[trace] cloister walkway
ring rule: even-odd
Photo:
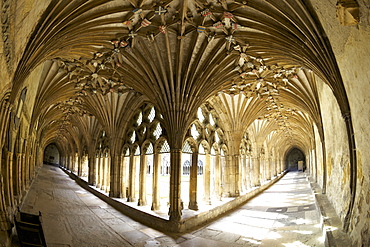
[[[191,232],[180,234],[166,234],[148,227],[129,218],[82,188],[58,167],[43,165],[40,170],[27,195],[20,211],[36,214],[41,211],[46,242],[49,247],[58,246],[98,247],[103,246],[113,247],[124,246],[179,246],[183,247],[204,246],[216,247],[221,246],[269,246],[290,247],[323,246],[321,237],[322,233],[320,226],[320,215],[317,209],[313,193],[303,172],[290,172],[268,189],[231,213],[211,223]],[[13,239],[13,246],[17,246],[17,240]]]

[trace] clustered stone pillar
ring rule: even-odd
[[[121,155],[119,154],[114,154],[112,158],[111,159],[112,163],[110,165],[111,169],[110,170],[111,175],[110,178],[110,185],[109,196],[112,197],[119,198],[122,196],[121,187],[121,175],[120,177],[121,169]]]
[[[177,222],[181,220],[182,211],[181,204],[181,153],[182,155],[181,149],[171,149],[170,154],[171,171],[170,174],[170,207],[169,211],[170,221]]]
[[[96,184],[96,177],[95,175],[97,171],[96,166],[96,157],[92,155],[89,155],[88,160],[89,169],[88,174],[88,184],[91,185],[95,186]]]

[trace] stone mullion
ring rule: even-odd
[[[147,205],[146,192],[146,185],[147,167],[147,155],[143,152],[140,157],[140,175],[139,184],[139,195],[138,206],[143,206]]]
[[[216,196],[217,194],[217,199],[221,200],[222,196],[221,187],[222,180],[221,171],[221,157],[219,153],[217,153],[215,157],[215,192]]]
[[[129,194],[127,198],[128,203],[129,202],[133,202],[136,201],[135,195],[135,191],[136,169],[136,164],[134,154],[130,154],[129,172]]]
[[[110,180],[111,180],[110,178],[111,160],[110,156],[104,158],[106,159],[105,163],[105,192],[109,193],[110,189]]]
[[[155,211],[160,209],[160,185],[159,181],[160,175],[160,164],[161,166],[160,159],[160,154],[157,152],[154,153],[153,162],[153,180],[152,187],[153,192],[152,197],[152,203],[151,210]]]
[[[98,182],[99,180],[98,186],[99,184],[98,189],[99,187],[102,191],[103,189],[104,173],[104,159],[101,154],[99,158],[99,171]]]
[[[128,189],[128,186],[126,178],[128,175],[127,173],[126,175],[127,168],[129,161],[129,159],[125,156],[122,157],[121,166],[120,176],[121,184],[122,198],[127,198],[128,196],[128,191],[125,189]]]
[[[102,157],[101,160],[102,158],[102,167],[101,174],[102,180],[100,181],[102,181],[101,185],[101,189],[105,191],[106,187],[106,175],[107,171],[106,162],[106,157]]]
[[[208,153],[206,153],[205,157],[205,161],[203,174],[204,178],[204,201],[207,205],[211,205],[211,194],[210,190],[211,176],[211,167],[210,154]]]
[[[194,152],[192,154],[191,160],[189,186],[189,204],[188,208],[194,210],[198,210],[197,195],[197,185],[198,165],[198,153]]]
[[[181,204],[181,157],[182,153],[180,148],[178,149],[171,148],[170,153],[170,162],[171,166],[170,173],[170,207],[169,211],[170,221],[174,221],[177,222],[181,220],[182,211]]]

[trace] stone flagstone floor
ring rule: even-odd
[[[313,193],[303,172],[291,172],[286,175],[274,185],[242,206],[231,213],[207,225],[186,234],[166,234],[150,228],[127,217],[90,193],[81,188],[60,169],[52,166],[44,165],[40,170],[25,199],[20,211],[36,214],[41,210],[45,238],[49,247],[86,247],[99,247],[103,246],[112,247],[126,246],[151,247],[157,246],[206,247],[256,246],[275,247],[303,247],[324,246],[319,221],[319,213],[316,207]],[[12,246],[19,246],[18,240],[14,238]]]

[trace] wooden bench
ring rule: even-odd
[[[14,218],[16,228],[20,245],[25,247],[46,246],[43,230],[41,222],[41,212],[39,212],[39,215],[36,215],[20,212],[18,208],[18,211]]]

